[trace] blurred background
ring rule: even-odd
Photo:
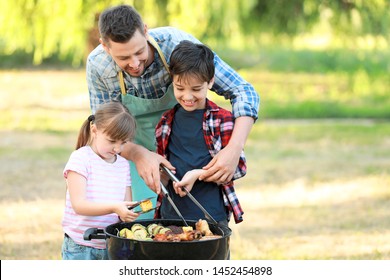
[[[192,34],[210,47],[256,88],[261,98],[259,119],[254,126],[245,149],[248,161],[248,175],[237,181],[237,192],[245,210],[244,222],[238,225],[230,224],[233,230],[231,241],[232,259],[390,259],[390,49],[390,1],[386,0],[200,0],[196,1],[176,0],[112,1],[108,0],[0,0],[0,259],[60,259],[62,237],[61,220],[64,203],[65,187],[62,170],[75,145],[78,129],[89,114],[89,101],[85,75],[85,61],[88,54],[98,43],[97,21],[100,13],[109,6],[125,3],[132,5],[139,11],[148,27],[174,26]],[[210,98],[230,110],[230,103],[210,93]]]

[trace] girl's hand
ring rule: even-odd
[[[190,192],[195,182],[204,171],[200,169],[196,169],[189,171],[185,174],[180,182],[173,182],[173,186],[176,193],[177,194],[181,197],[183,197],[187,194],[186,193],[183,189],[182,191],[182,187],[184,187]]]
[[[123,202],[118,204],[118,206],[116,212],[120,219],[124,222],[131,222],[135,220],[140,215],[139,213],[135,213],[131,210],[128,209],[128,207],[132,206],[137,203],[133,201],[125,201]]]

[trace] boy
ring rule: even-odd
[[[227,181],[220,185],[214,182],[201,181],[197,179],[206,171],[202,167],[208,164],[216,154],[228,144],[232,134],[234,125],[234,118],[231,112],[219,107],[214,103],[207,99],[207,91],[213,86],[215,69],[213,52],[207,46],[189,41],[182,41],[175,48],[170,58],[170,71],[173,81],[174,95],[178,103],[174,108],[164,113],[156,128],[157,152],[166,158],[176,169],[176,176],[183,179],[178,183],[169,182],[167,190],[186,220],[197,220],[203,217],[202,213],[185,194],[181,188],[185,186],[221,226],[227,226],[232,213],[236,223],[241,222],[243,213],[235,193],[232,180]],[[161,194],[159,198],[160,207],[156,214],[156,218],[160,217],[164,219],[178,219],[177,214]],[[244,155],[242,151],[233,179],[237,179],[246,175],[246,165]]]

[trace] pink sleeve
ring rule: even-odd
[[[68,178],[67,177],[69,171],[73,171],[78,173],[86,178],[88,177],[88,170],[87,166],[88,162],[88,158],[87,156],[82,154],[83,153],[79,150],[75,150],[71,155],[65,167],[63,172],[64,178]]]

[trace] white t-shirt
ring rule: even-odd
[[[66,180],[69,171],[74,171],[85,177],[87,182],[86,191],[86,196],[88,200],[96,202],[117,202],[124,201],[126,191],[126,187],[131,186],[130,171],[129,162],[118,154],[115,163],[109,163],[105,161],[92,150],[90,146],[84,146],[72,153],[63,173]],[[68,189],[66,190],[66,204],[62,224],[64,232],[78,244],[91,247],[102,249],[106,248],[106,243],[105,239],[94,239],[89,241],[83,240],[83,235],[86,230],[90,228],[104,228],[111,224],[119,222],[117,214],[111,214],[100,216],[85,216],[76,214],[72,207]]]

